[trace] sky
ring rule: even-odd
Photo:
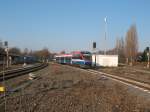
[[[126,33],[132,24],[136,24],[137,31],[138,35],[139,45],[139,50],[142,51],[145,47],[150,46],[150,0],[0,0],[0,40],[4,41],[8,41],[10,47],[18,47],[22,49],[26,48],[34,50],[38,50],[46,47],[53,52],[59,52],[63,50],[69,52],[75,50],[92,50],[92,43],[96,41],[98,50],[110,49],[115,46],[115,42],[117,37],[121,37],[125,38]],[[105,26],[104,18],[107,17],[107,34],[106,41],[104,40]]]

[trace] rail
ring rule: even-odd
[[[38,64],[37,64],[30,66],[20,68],[11,70],[4,71],[0,72],[0,81],[6,80],[19,76],[32,72],[43,68],[49,65],[46,63],[40,63]]]
[[[143,89],[149,91],[150,91],[150,85],[146,83],[141,82],[131,79],[118,76],[116,76],[111,74],[98,71],[94,70],[88,70],[89,72],[103,75],[112,79],[113,79],[123,82],[127,84],[130,84]]]
[[[142,82],[135,80],[123,77],[114,75],[108,73],[102,72],[92,69],[83,69],[71,66],[65,65],[67,67],[68,66],[69,67],[73,67],[71,68],[77,69],[82,71],[87,72],[94,74],[99,74],[104,76],[112,80],[122,83],[126,85],[131,86],[138,89],[142,90],[142,91],[150,93],[150,85],[147,83]]]

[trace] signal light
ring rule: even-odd
[[[96,42],[93,42],[93,49],[97,48],[96,47]]]
[[[149,52],[149,47],[146,47],[146,51]]]
[[[8,47],[8,41],[5,41],[4,44],[5,47]]]

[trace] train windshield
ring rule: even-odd
[[[81,55],[79,54],[73,54],[72,60],[73,59],[82,59]]]
[[[92,58],[92,54],[89,52],[81,52],[83,56],[84,60],[91,60]]]

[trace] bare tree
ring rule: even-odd
[[[41,50],[41,53],[44,58],[49,58],[50,54],[49,50],[47,48],[43,48],[45,49]]]
[[[0,41],[0,48],[4,47],[3,46],[3,43],[1,39]]]
[[[124,43],[124,39],[122,38],[118,38],[117,37],[116,42],[115,51],[117,55],[118,53],[119,59],[120,62],[125,62],[123,61],[125,57],[124,52],[124,47],[125,47]]]
[[[21,50],[19,48],[15,47],[11,48],[10,47],[9,53],[16,54],[18,55],[21,54]]]
[[[31,56],[33,55],[33,51],[31,49],[28,54]]]
[[[29,51],[28,48],[25,48],[23,52],[23,55],[28,55]]]
[[[35,50],[32,54],[40,60],[43,60],[41,61],[49,59],[51,55],[51,54],[47,48],[44,48],[44,49],[36,51]]]
[[[65,54],[66,52],[64,50],[59,53],[61,54]]]
[[[136,25],[132,25],[128,31],[127,31],[125,43],[125,53],[127,61],[127,63],[130,61],[131,66],[135,60],[138,50],[138,38],[136,29]]]
[[[116,41],[116,48],[115,46],[116,50],[116,53],[119,55],[123,53],[124,49],[124,39],[122,38],[117,38]]]
[[[0,54],[3,53],[4,53],[3,43],[0,39]]]

